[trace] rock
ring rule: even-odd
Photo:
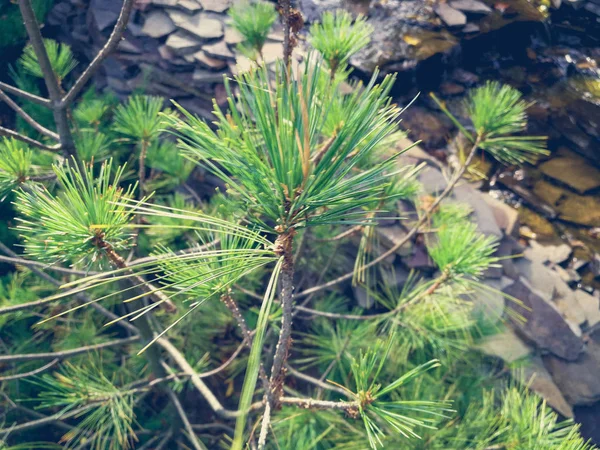
[[[465,25],[467,21],[466,15],[460,11],[452,7],[445,3],[442,3],[435,7],[435,12],[446,25],[453,27]]]
[[[211,11],[219,13],[225,12],[231,5],[231,0],[198,0],[206,11]]]
[[[522,340],[518,337],[512,329],[507,328],[503,331],[496,334],[484,337],[479,344],[477,344],[475,348],[490,356],[498,357],[507,363],[511,363],[523,359],[532,353],[532,349]]]
[[[113,2],[101,0],[92,0],[90,4],[90,11],[93,17],[98,30],[101,31],[115,24],[119,15],[121,6],[117,2]]]
[[[339,9],[343,7],[342,0],[300,0],[299,2],[302,13],[306,21],[310,23],[317,21],[319,21],[323,13],[327,11],[331,11]]]
[[[469,87],[473,86],[479,83],[480,77],[473,73],[460,68],[457,68],[452,72],[451,77],[454,80],[460,83]]]
[[[484,195],[476,189],[470,185],[465,183],[454,188],[453,197],[460,203],[468,205],[472,210],[472,215],[478,226],[478,230],[487,236],[495,236],[498,240],[502,238],[503,234],[497,223],[492,209],[484,199]]]
[[[488,288],[484,289],[479,289],[469,296],[473,301],[475,305],[473,313],[475,317],[483,319],[488,324],[495,325],[501,320],[505,310],[505,297],[502,291],[514,281],[504,276],[499,279],[485,278],[480,282]]]
[[[469,13],[482,14],[488,14],[492,13],[492,9],[482,2],[477,0],[454,0],[450,2],[450,6],[455,9],[461,11]]]
[[[268,42],[264,44],[262,51],[263,55],[263,59],[266,64],[270,64],[274,62],[278,59],[283,58],[283,46],[279,43]]]
[[[446,96],[450,96],[462,94],[465,90],[465,88],[459,84],[454,83],[450,82],[445,82],[441,84],[439,88],[441,93],[442,94]]]
[[[365,309],[369,309],[373,306],[374,302],[373,296],[362,286],[358,285],[353,287],[354,296],[359,306]]]
[[[383,227],[376,227],[376,233],[382,245],[386,249],[391,249],[396,243],[401,241],[407,234],[405,230],[399,225],[393,225],[395,226]],[[407,257],[413,254],[413,247],[412,240],[410,240],[396,251],[397,254],[402,257]]]
[[[402,116],[402,126],[409,131],[410,136],[414,141],[419,140],[423,141],[421,145],[430,149],[443,147],[447,145],[448,138],[452,129],[452,124],[443,117],[422,107],[416,106],[412,106],[405,111]]]
[[[433,273],[437,268],[435,264],[430,257],[424,244],[420,243],[416,243],[414,246],[414,250],[412,255],[406,262],[407,268],[419,270],[426,272]]]
[[[201,49],[209,56],[216,59],[226,60],[231,59],[231,60],[235,59],[235,55],[231,51],[223,39],[217,43],[213,44],[205,45]]]
[[[173,8],[177,6],[179,0],[152,0],[152,4],[159,6],[166,7],[171,7]]]
[[[396,265],[391,267],[391,269],[386,269],[381,271],[382,280],[384,281],[385,285],[393,288],[400,292],[405,283],[407,282],[410,276],[410,272],[401,266]]]
[[[197,13],[191,16],[179,11],[169,11],[168,14],[178,28],[202,39],[215,39],[223,37],[224,33],[223,24],[221,21],[210,16],[203,12]]]
[[[440,170],[430,166],[428,166],[419,173],[417,178],[419,182],[422,186],[425,192],[430,195],[437,195],[441,193],[447,186],[447,181]]]
[[[592,352],[588,350],[581,355],[576,361],[566,361],[553,355],[547,355],[543,357],[544,364],[552,376],[554,381],[568,402],[572,405],[588,405],[600,400],[600,383],[598,383],[598,373],[600,373],[600,361]]]
[[[566,244],[554,245],[543,245],[533,240],[529,242],[530,248],[526,249],[524,253],[527,258],[538,261],[542,263],[560,264],[566,261],[570,257],[572,250],[570,246]]]
[[[164,11],[156,10],[149,13],[146,17],[142,31],[144,34],[154,38],[159,38],[167,35],[175,31],[176,27],[175,25],[168,15]]]
[[[182,55],[191,54],[196,52],[202,48],[203,41],[196,38],[180,31],[178,31],[170,35],[167,40],[166,43],[167,48],[177,55]]]
[[[198,84],[209,84],[222,83],[223,81],[224,74],[217,72],[207,70],[199,69],[198,68],[194,70],[192,77],[193,81]]]
[[[518,328],[522,334],[535,343],[540,350],[545,350],[567,361],[575,361],[583,351],[583,342],[573,331],[571,327],[565,321],[556,307],[550,302],[544,299],[543,294],[534,290],[523,277],[516,282],[504,289],[504,293],[521,301],[522,305],[509,301],[508,307],[525,320],[525,322],[511,317],[514,326]]]
[[[482,194],[483,199],[492,209],[493,214],[497,224],[504,233],[508,235],[515,235],[518,231],[519,225],[518,212],[512,207],[488,194]]]
[[[539,167],[542,173],[567,185],[577,191],[578,193],[583,194],[600,187],[600,170],[599,170],[583,158],[574,155],[563,157],[555,157],[540,165]]]
[[[554,382],[550,374],[545,367],[542,360],[539,356],[535,356],[519,367],[512,369],[511,373],[515,379],[519,380],[524,385],[535,392],[547,401],[548,405],[565,417],[570,418],[574,418],[573,410],[559,389]]]
[[[177,7],[188,13],[192,14],[202,10],[202,6],[195,0],[178,0],[177,5]]]
[[[225,30],[225,42],[230,45],[235,45],[240,43],[244,41],[244,37],[235,29],[231,27],[226,27]]]
[[[215,70],[219,70],[223,69],[227,66],[226,62],[219,59],[213,58],[209,56],[202,50],[193,54],[194,59],[203,66]]]
[[[574,292],[575,298],[579,305],[583,311],[587,320],[588,327],[592,327],[600,322],[600,299],[591,295],[584,291],[579,289]]]
[[[473,23],[468,23],[462,30],[463,33],[468,34],[473,33],[477,33],[481,31],[480,27],[477,25]]]

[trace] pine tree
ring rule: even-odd
[[[134,96],[121,105],[90,90],[77,98],[96,68],[118,42],[134,1],[126,0],[115,30],[99,55],[68,88],[76,64],[68,47],[41,38],[36,22],[27,22],[31,41],[14,76],[21,87],[32,77],[44,78],[49,99],[0,82],[0,94],[28,126],[22,133],[0,128],[0,187],[4,202],[13,201],[22,256],[1,242],[2,260],[18,267],[0,283],[0,322],[6,354],[0,355],[3,412],[0,448],[159,448],[358,449],[372,448],[479,449],[493,448],[583,450],[594,448],[580,437],[577,425],[563,421],[525,387],[493,379],[472,346],[482,336],[498,326],[477,315],[469,294],[485,288],[479,281],[487,268],[497,263],[494,239],[482,235],[468,219],[468,208],[445,201],[478,153],[485,152],[502,163],[526,163],[544,152],[543,138],[515,136],[526,127],[525,104],[514,89],[490,83],[472,91],[467,103],[472,128],[452,119],[471,146],[462,165],[452,173],[445,191],[425,203],[415,178],[422,167],[400,166],[395,145],[402,110],[389,96],[395,77],[374,75],[368,83],[350,81],[349,57],[368,43],[371,30],[364,18],[353,19],[345,12],[326,13],[308,34],[314,51],[293,71],[291,65],[301,22],[289,2],[282,1],[279,10],[285,25],[284,58],[271,68],[262,63],[261,49],[276,17],[274,7],[260,2],[231,8],[234,26],[245,38],[240,51],[254,54],[254,67],[227,83],[228,105],[223,111],[215,104],[215,124],[207,124],[176,104],[167,110],[161,98]],[[438,270],[430,281],[413,273],[400,292],[392,287],[379,264],[419,234]],[[398,202],[414,205],[418,217],[404,220],[409,231],[387,251],[377,251],[374,230],[382,213],[399,214]],[[225,188],[206,201],[175,192],[197,167],[218,177]],[[338,288],[345,280],[365,287],[377,302],[375,311],[361,309]],[[345,254],[339,244],[356,235],[360,244],[357,255]],[[43,438],[59,444],[31,442],[27,432],[44,426]],[[19,1],[25,19],[32,19],[30,0]],[[51,110],[54,123],[40,124],[45,115],[41,107]],[[192,395],[202,399],[200,409],[185,400]],[[22,98],[18,105],[3,92]]]

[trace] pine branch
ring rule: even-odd
[[[58,144],[53,146],[49,146],[38,141],[21,134],[17,132],[0,126],[0,136],[6,136],[11,137],[32,146],[51,152],[56,153],[62,150],[62,145]]]
[[[9,97],[0,89],[0,100],[4,101],[11,108],[20,116],[30,125],[36,130],[42,134],[53,139],[59,140],[59,135],[56,133],[44,127],[40,124],[28,114],[15,102]]]
[[[333,385],[324,382],[318,379],[303,373],[299,371],[288,365],[287,364],[287,369],[291,375],[297,378],[312,384],[322,389],[328,390],[348,397],[349,393],[346,391]]]
[[[100,67],[102,63],[116,47],[119,43],[127,26],[132,9],[135,2],[134,0],[124,0],[120,13],[115,26],[112,32],[104,46],[77,80],[65,96],[61,99],[60,104],[62,108],[68,107],[75,99],[78,93],[82,90],[85,85]]]
[[[20,379],[36,375],[45,371],[49,369],[58,363],[61,359],[56,358],[49,363],[41,367],[28,372],[11,375],[0,377],[0,382],[9,381]]]
[[[39,360],[48,360],[57,359],[61,360],[65,359],[89,352],[106,348],[131,344],[140,340],[140,336],[137,335],[126,338],[113,340],[107,342],[80,347],[74,349],[62,351],[9,355],[0,355],[0,363],[4,363]]]
[[[15,95],[20,97],[24,99],[45,107],[51,108],[52,103],[49,99],[43,98],[20,89],[2,82],[0,82],[0,89],[7,93]]]
[[[362,272],[378,264],[386,259],[393,254],[415,236],[437,208],[442,201],[450,194],[467,169],[470,165],[475,155],[481,141],[481,137],[477,136],[476,140],[467,157],[464,163],[454,176],[445,189],[428,208],[417,222],[405,236],[388,250],[360,268]],[[350,272],[326,283],[312,287],[301,292],[296,295],[298,299],[334,286],[340,283],[353,278],[355,272]]]
[[[351,415],[355,415],[359,408],[360,404],[358,401],[346,402],[338,401],[340,402],[332,401],[318,400],[309,398],[281,397],[280,402],[285,405],[296,406],[303,409],[319,409],[343,411]]]
[[[279,0],[280,12],[283,20],[283,24],[284,44],[283,42],[284,50],[283,54],[285,66],[289,69],[290,65],[291,55],[293,49],[291,39],[292,39],[291,32],[291,25],[290,21],[291,11],[291,0]]]

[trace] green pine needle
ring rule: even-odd
[[[55,75],[60,84],[78,64],[74,57],[70,47],[66,44],[57,42],[50,39],[44,39],[44,44],[50,63]],[[27,45],[24,50],[22,55],[19,60],[20,66],[28,73],[36,77],[41,78],[45,77],[39,65],[37,57],[31,45]]]
[[[20,141],[10,138],[2,138],[0,141],[0,197],[3,201],[11,191],[26,181],[31,172],[32,158],[32,151],[24,144]]]
[[[261,53],[265,42],[273,24],[277,17],[277,13],[273,4],[262,1],[250,3],[246,1],[241,1],[234,4],[229,11],[233,27],[244,37],[244,41],[240,45],[243,54]]]
[[[373,28],[366,20],[365,16],[359,16],[353,23],[353,19],[350,13],[345,10],[338,10],[334,12],[327,11],[323,15],[320,23],[316,23],[311,26],[309,40],[312,46],[321,53],[322,57],[326,61],[333,72],[345,66],[351,56],[370,43],[370,36],[373,32]]]
[[[29,256],[52,264],[63,261],[90,264],[100,259],[105,251],[105,244],[109,244],[116,252],[130,247],[133,236],[127,227],[133,218],[130,209],[115,203],[131,197],[135,186],[130,186],[125,190],[118,185],[123,173],[124,167],[118,167],[112,177],[112,159],[102,165],[96,178],[92,166],[87,166],[83,174],[75,165],[53,166],[61,189],[56,196],[45,189],[37,191],[18,191],[15,205],[20,214],[18,229],[24,240],[26,252]]]

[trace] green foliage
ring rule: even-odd
[[[90,264],[99,260],[108,247],[117,250],[127,249],[131,245],[132,234],[127,227],[132,219],[131,211],[119,202],[131,197],[134,186],[124,189],[118,186],[124,167],[116,169],[115,176],[111,176],[112,166],[112,159],[101,165],[98,175],[94,176],[93,168],[88,165],[83,173],[77,167],[67,164],[53,167],[62,190],[55,196],[46,189],[38,191],[18,191],[16,205],[19,212],[24,216],[17,227],[25,243],[26,253],[30,256],[51,263],[66,261]]]
[[[479,147],[486,151],[499,162],[507,164],[522,164],[526,162],[535,162],[540,156],[547,155],[546,144],[547,137],[515,135],[526,130],[527,118],[526,110],[530,105],[523,101],[521,93],[512,87],[495,82],[487,82],[484,86],[474,89],[470,94],[467,101],[466,107],[474,128],[474,133],[467,131],[460,123],[434,95],[431,96],[467,138],[474,143],[479,136]]]
[[[21,142],[11,138],[2,138],[0,141],[0,197],[2,200],[15,188],[26,181],[31,172],[32,158],[32,152],[26,145]]]
[[[153,189],[169,191],[185,183],[191,174],[194,168],[194,163],[183,157],[179,152],[174,142],[165,140],[156,140],[149,146],[147,156],[147,165],[151,168],[161,172],[161,176],[157,176],[148,183]]]
[[[447,403],[443,402],[404,400],[386,400],[387,395],[404,385],[413,381],[427,371],[436,367],[440,364],[434,360],[410,370],[400,377],[393,380],[385,386],[379,385],[379,379],[394,341],[394,335],[391,335],[387,343],[379,341],[371,345],[371,349],[361,355],[351,366],[356,387],[354,395],[359,403],[358,412],[363,420],[371,448],[375,449],[379,446],[384,447],[382,439],[386,437],[381,425],[382,423],[396,432],[406,437],[420,437],[415,431],[415,427],[429,427],[438,420],[434,418],[449,410]]]
[[[83,161],[88,162],[96,162],[104,160],[109,156],[110,146],[110,139],[103,133],[95,130],[87,129],[79,131],[74,137],[78,154]]]
[[[333,73],[346,65],[350,57],[366,46],[370,43],[370,36],[373,32],[373,27],[367,23],[366,18],[362,16],[357,17],[354,21],[350,13],[345,10],[338,10],[334,12],[327,11],[322,15],[320,23],[316,23],[311,26],[310,31],[309,41],[314,48],[320,52],[323,58],[328,64]]]
[[[79,421],[78,427],[66,433],[62,439],[66,444],[66,448],[75,448],[79,445],[87,442],[93,450],[125,450],[131,448],[133,441],[137,440],[132,427],[135,416],[133,409],[133,393],[127,390],[123,391],[114,385],[102,372],[98,366],[77,366],[67,363],[61,371],[53,376],[43,375],[39,383],[44,390],[40,395],[40,408],[60,408],[59,417],[73,410],[80,408],[85,409],[77,415],[84,418]]]
[[[279,63],[273,89],[266,67],[257,68],[236,77],[240,91],[235,103],[230,90],[230,114],[216,111],[218,129],[216,133],[206,124],[180,108],[187,118],[187,123],[173,118],[170,122],[180,137],[180,148],[184,154],[196,160],[227,183],[229,192],[237,197],[247,211],[250,219],[264,229],[274,231],[275,227],[267,223],[264,218],[275,221],[282,229],[314,225],[360,222],[365,213],[356,209],[380,197],[382,185],[393,162],[391,158],[361,172],[353,172],[354,168],[367,159],[381,141],[396,131],[396,121],[399,112],[388,96],[394,77],[387,77],[378,85],[374,77],[367,87],[348,96],[348,114],[339,127],[338,134],[327,142],[322,139],[322,131],[327,119],[327,106],[331,97],[336,94],[335,86],[322,87],[320,66],[317,62],[314,66],[307,62],[304,73],[286,83],[285,67]]]
[[[277,13],[273,4],[258,0],[260,1],[249,3],[245,1],[237,2],[230,8],[229,13],[232,20],[233,27],[243,36],[244,40],[239,46],[240,50],[245,54],[262,54],[262,49],[273,24],[277,17]]]
[[[45,39],[44,43],[50,63],[55,75],[59,81],[60,84],[77,65],[77,63],[69,46],[50,39]],[[37,56],[32,46],[26,46],[22,55],[19,60],[19,64],[26,72],[38,78],[43,78],[43,74],[38,62]]]
[[[159,114],[162,110],[164,101],[161,97],[137,95],[129,98],[127,104],[120,104],[116,109],[114,115],[114,130],[137,142],[137,141],[149,143],[157,137],[161,129],[161,124],[162,120]]]

